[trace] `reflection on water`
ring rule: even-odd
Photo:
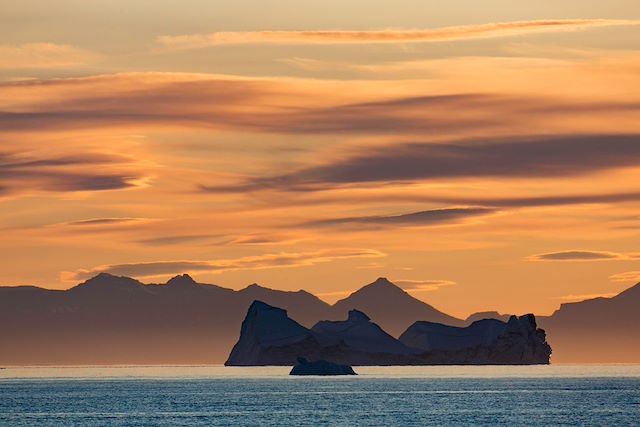
[[[0,370],[0,379],[33,378],[52,379],[61,378],[92,379],[90,378],[145,379],[161,378],[169,379],[262,378],[289,378],[294,381],[296,377],[287,377],[291,367],[227,367],[220,365],[209,365],[205,366],[114,366],[50,367],[10,367]],[[389,367],[373,366],[354,368],[361,379],[372,378],[542,378],[627,377],[640,377],[640,365],[615,364],[607,365],[578,365],[499,366],[393,366]]]

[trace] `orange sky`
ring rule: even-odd
[[[278,289],[305,289],[333,302],[381,275],[399,282],[414,295],[457,317],[481,310],[549,314],[563,302],[616,293],[640,280],[640,5],[634,1],[565,1],[526,7],[494,0],[485,3],[457,0],[443,6],[421,1],[327,1],[320,10],[317,5],[251,2],[158,1],[151,12],[140,2],[92,2],[33,0],[0,6],[0,260],[2,285],[32,284],[64,289],[102,270],[156,282],[186,271],[201,281],[239,289],[254,281]]]

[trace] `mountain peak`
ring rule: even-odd
[[[385,277],[380,277],[373,282],[363,287],[355,292],[359,293],[375,291],[376,293],[383,292],[387,294],[406,293],[400,287],[396,285]]]
[[[186,274],[181,274],[183,275],[179,275],[175,276],[168,281],[167,281],[166,285],[173,286],[195,286],[199,285],[197,283],[190,275]]]
[[[371,285],[384,286],[397,286],[394,284],[385,277],[379,277],[372,283],[371,284]]]
[[[356,299],[375,299],[381,301],[386,298],[390,298],[394,299],[399,298],[405,298],[414,299],[405,291],[390,281],[385,277],[380,277],[373,282],[366,285],[354,292],[346,298],[337,302],[336,304],[345,301]]]
[[[270,288],[263,287],[256,283],[252,283],[240,291],[247,291],[266,290]]]
[[[125,276],[121,277],[117,276],[105,272],[101,272],[96,275],[88,279],[85,282],[81,283],[87,285],[91,284],[102,283],[113,282],[118,281],[122,279],[126,279],[133,280]]]
[[[367,314],[375,323],[384,323],[384,328],[393,335],[397,336],[418,319],[453,325],[462,325],[462,321],[439,311],[427,303],[417,299],[389,280],[385,276],[380,278],[352,293],[347,297],[336,302],[333,307],[337,317],[346,314],[349,310],[356,309]]]
[[[124,276],[116,276],[109,273],[101,272],[95,276],[76,286],[74,289],[115,289],[126,290],[143,289],[144,285],[140,282],[132,278]]]
[[[353,309],[349,311],[347,320],[353,322],[358,322],[362,321],[369,322],[370,318],[364,313],[358,310],[354,309]]]
[[[88,282],[91,281],[99,280],[116,279],[119,277],[112,274],[105,272],[101,272],[86,281]]]

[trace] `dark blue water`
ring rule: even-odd
[[[403,378],[376,376],[352,378],[291,378],[277,375],[255,379],[241,375],[234,377],[182,378],[0,378],[0,426],[92,426],[115,425],[137,426],[160,425],[172,426],[179,425],[292,425],[297,426],[334,425],[338,426],[361,425],[599,425],[624,426],[640,425],[640,377],[540,377],[520,378],[511,376],[486,378],[408,377]]]

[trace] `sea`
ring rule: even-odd
[[[521,425],[544,426],[570,425],[589,426],[640,426],[640,365],[550,365],[546,366],[439,366],[417,367],[355,367],[358,376],[340,377],[291,377],[287,367],[161,366],[44,367],[8,367],[0,370],[0,426],[372,426],[467,426]]]

